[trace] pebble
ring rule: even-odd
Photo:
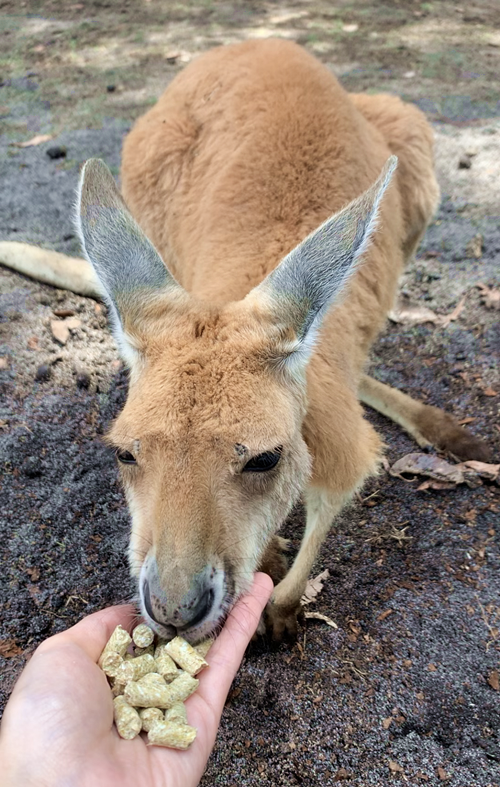
[[[24,463],[23,468],[24,475],[30,478],[34,478],[42,475],[42,464],[40,458],[36,456],[29,456]]]
[[[50,159],[54,159],[65,158],[67,154],[67,150],[65,146],[52,146],[46,150],[46,154]]]
[[[471,156],[467,154],[463,154],[460,158],[458,164],[458,168],[461,169],[470,169],[472,166],[472,161]]]
[[[91,378],[89,373],[85,370],[79,369],[76,374],[76,384],[78,388],[83,389],[88,389],[90,385]]]
[[[50,379],[52,372],[51,366],[47,364],[41,364],[37,369],[35,375],[35,379],[39,381],[46,381]]]

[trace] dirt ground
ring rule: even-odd
[[[499,312],[486,308],[477,285],[498,286],[500,251],[500,9],[496,0],[466,2],[288,2],[116,2],[15,2],[0,0],[0,240],[20,240],[79,255],[71,214],[79,166],[89,156],[101,156],[118,175],[121,142],[133,119],[146,110],[173,76],[197,54],[213,46],[250,37],[282,36],[298,41],[330,67],[350,91],[390,91],[418,104],[434,123],[442,205],[401,285],[405,297],[446,315],[466,296],[462,312],[447,328],[388,324],[372,353],[372,374],[424,401],[452,411],[490,444],[497,462],[500,456]],[[296,644],[272,648],[266,640],[251,646],[230,693],[218,739],[202,785],[282,787],[342,783],[370,787],[400,784],[459,787],[500,787],[500,715],[498,679],[500,642],[499,487],[492,484],[432,492],[384,473],[370,483],[332,529],[315,567],[332,574],[313,608],[336,620],[338,630],[309,620]],[[129,520],[112,456],[101,437],[125,399],[127,382],[108,330],[105,308],[93,301],[38,284],[0,267],[0,550],[2,566],[0,585],[0,694],[3,706],[26,658],[43,638],[64,629],[89,612],[134,596],[125,557]],[[417,448],[397,427],[376,414],[366,412],[385,438],[389,463]],[[69,340],[63,346],[52,337],[50,323],[60,310],[74,311]],[[282,528],[297,549],[304,523],[300,508]],[[53,139],[24,149],[11,144],[49,133]],[[49,159],[48,148],[65,146],[66,157]]]

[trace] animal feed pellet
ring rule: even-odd
[[[116,628],[105,647],[98,663],[108,679],[113,697],[115,725],[120,736],[130,741],[142,732],[147,733],[150,744],[179,749],[187,749],[196,738],[196,729],[188,724],[184,702],[198,687],[199,681],[195,676],[208,665],[204,657],[213,641],[208,640],[195,648],[179,636],[167,643],[160,641],[154,646],[154,632],[143,623],[134,629],[131,637],[120,625]],[[133,653],[128,652],[133,647]]]

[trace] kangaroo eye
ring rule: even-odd
[[[117,458],[121,463],[126,464],[136,464],[136,458],[130,452],[117,450],[116,453]]]
[[[281,457],[282,445],[274,451],[265,452],[250,459],[244,467],[242,472],[265,472],[274,468],[278,463]]]

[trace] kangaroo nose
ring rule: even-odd
[[[146,610],[151,619],[160,625],[165,626],[172,626],[176,628],[180,631],[194,626],[203,621],[208,615],[213,605],[214,599],[214,592],[212,588],[202,589],[196,597],[192,598],[185,604],[181,605],[169,615],[166,603],[162,603],[162,598],[151,592],[151,588],[149,582],[145,580],[143,586],[143,599]]]
[[[172,638],[177,632],[188,638],[199,637],[213,629],[214,624],[218,624],[224,613],[224,600],[226,593],[224,570],[208,565],[190,580],[182,582],[183,592],[178,586],[178,576],[176,582],[172,576],[170,588],[168,574],[164,582],[161,582],[157,563],[153,556],[149,556],[143,566],[139,587],[143,611],[153,624],[157,624],[163,637]]]

